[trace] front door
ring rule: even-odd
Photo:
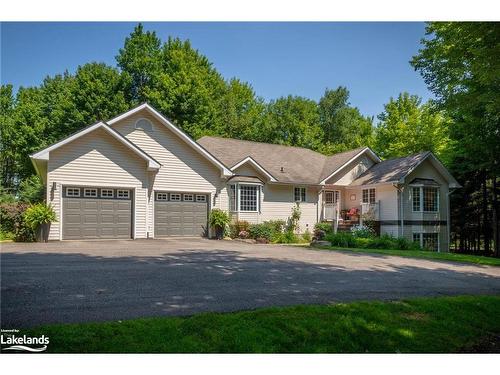
[[[336,190],[334,191],[325,191],[325,209],[324,216],[325,220],[333,220],[335,217],[335,209],[337,205],[337,202],[339,202],[340,195],[340,191]]]

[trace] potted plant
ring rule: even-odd
[[[224,236],[224,231],[227,225],[229,224],[230,220],[228,213],[222,210],[216,208],[211,210],[209,219],[209,223],[215,230],[215,235],[216,239],[222,239]]]
[[[25,211],[24,216],[24,221],[26,225],[32,229],[35,233],[35,238],[37,242],[47,242],[49,234],[51,222],[56,222],[56,215],[51,205],[48,205],[44,203],[38,203],[31,206]]]

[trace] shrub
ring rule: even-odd
[[[24,202],[33,203],[38,203],[43,201],[44,197],[44,193],[45,191],[44,186],[41,180],[38,176],[34,175],[27,178],[20,183],[19,194],[19,200]]]
[[[354,237],[359,238],[370,238],[375,236],[375,232],[369,227],[365,225],[354,225],[351,229],[351,233]]]
[[[356,247],[356,239],[351,233],[347,232],[338,232],[335,234],[336,233],[331,233],[327,235],[326,235],[325,239],[330,242],[331,242],[332,246],[345,247],[351,248]]]
[[[281,243],[285,244],[296,243],[300,242],[298,236],[291,230],[289,229],[277,236],[277,237],[275,241],[277,243]]]
[[[299,228],[299,223],[301,215],[300,203],[296,202],[294,207],[293,205],[292,210],[292,211],[291,215],[289,219],[289,224],[287,230],[289,230],[293,232],[298,230]]]
[[[283,233],[285,229],[286,223],[286,221],[281,219],[276,219],[278,220],[270,220],[263,223],[265,223],[272,227],[273,232],[276,233]]]
[[[369,247],[375,249],[395,249],[396,247],[395,241],[395,237],[392,236],[388,234],[383,234],[382,236],[378,237],[374,237],[371,241]]]
[[[307,242],[311,242],[312,238],[311,234],[307,228],[306,230],[302,235],[302,239]]]
[[[242,221],[238,220],[228,225],[230,226],[229,227],[229,235],[232,239],[233,238],[239,237],[239,233],[243,231],[244,231],[248,232],[250,225],[251,224],[247,221],[241,220]]]
[[[333,229],[332,224],[324,222],[320,222],[315,224],[315,230],[320,230],[324,232],[326,234],[332,233],[333,231]]]
[[[250,237],[256,239],[265,239],[270,242],[272,235],[273,237],[273,231],[272,226],[267,223],[262,223],[260,224],[256,224],[250,225],[249,230]]]
[[[24,214],[29,205],[26,203],[15,202],[13,203],[0,203],[0,218],[1,230],[4,234],[8,233],[12,233],[15,241],[26,242],[30,242],[34,240],[34,233],[32,228],[27,225],[24,220]]]
[[[315,229],[314,232],[314,239],[320,241],[324,239],[326,235],[326,234],[323,230],[317,229]]]

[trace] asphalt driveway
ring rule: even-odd
[[[385,300],[419,296],[435,296],[469,294],[500,294],[500,268],[388,256],[320,251],[288,246],[266,245],[252,245],[239,242],[198,239],[170,239],[162,240],[67,242],[23,244],[11,243],[1,245],[1,328],[18,328],[48,323],[118,320],[152,316],[181,315],[210,311],[229,311],[270,306],[378,299]]]

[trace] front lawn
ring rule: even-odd
[[[404,250],[382,249],[349,248],[332,246],[322,246],[318,247],[312,247],[316,249],[329,250],[346,251],[360,253],[368,253],[382,254],[386,255],[428,259],[437,260],[453,261],[460,262],[494,266],[500,266],[500,258],[489,257],[455,253],[451,253],[417,250]]]
[[[20,332],[36,335],[44,334],[50,338],[47,352],[140,353],[158,352],[163,353],[382,353],[406,352],[411,353],[430,353],[457,352],[500,332],[500,297],[491,296],[423,298],[394,302],[361,302],[331,305],[314,305],[264,309],[232,313],[212,313],[200,314],[189,317],[174,317],[139,319],[119,322],[61,325],[51,325]]]

